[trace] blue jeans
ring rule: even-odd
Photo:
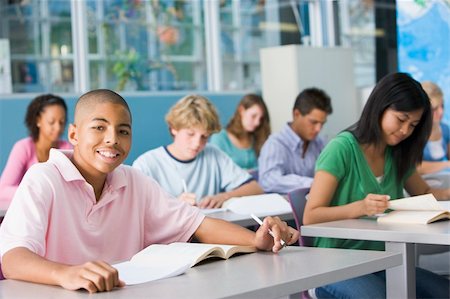
[[[318,298],[386,298],[386,294],[385,271],[382,271],[366,275],[316,288],[315,293]],[[416,298],[450,298],[450,281],[446,278],[429,271],[420,268],[416,268]]]

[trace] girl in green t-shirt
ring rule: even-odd
[[[429,99],[419,83],[405,73],[395,73],[386,76],[380,80],[369,97],[358,122],[339,135],[326,146],[316,162],[316,172],[304,213],[303,223],[308,224],[355,218],[383,213],[388,207],[389,199],[403,197],[403,187],[411,195],[431,193],[438,199],[450,199],[450,189],[433,189],[428,186],[415,169],[422,159],[423,150],[431,130],[432,118]],[[320,298],[377,298],[386,296],[384,271],[329,285],[316,289],[316,295]],[[417,267],[417,296],[423,298],[449,298],[448,279]],[[317,238],[316,246],[327,247],[383,250],[383,244],[378,242]]]

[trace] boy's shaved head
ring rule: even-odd
[[[85,114],[84,111],[91,111],[92,107],[98,104],[107,103],[116,104],[121,105],[126,108],[130,116],[130,122],[131,120],[131,113],[128,105],[122,96],[115,92],[111,90],[105,89],[96,89],[98,90],[93,90],[86,93],[81,96],[78,100],[76,104],[75,111],[74,123],[77,124],[81,117]]]

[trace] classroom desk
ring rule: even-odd
[[[253,218],[249,215],[236,214],[236,213],[229,211],[221,211],[205,215],[212,218],[215,218],[225,220],[236,224],[242,226],[246,227],[258,225]],[[286,221],[290,220],[294,220],[294,216],[292,212],[288,212],[290,213],[279,214],[281,215],[274,215],[280,217],[281,220]],[[262,219],[266,217],[260,217]]]
[[[184,275],[127,287],[109,292],[94,294],[95,298],[108,298],[112,299],[127,298],[275,298],[295,293],[329,283],[347,279],[401,265],[401,255],[397,253],[369,251],[299,247],[289,246],[278,254],[273,254],[269,252],[261,252],[233,257],[226,261],[219,260],[200,264],[188,270]],[[59,287],[42,285],[10,280],[0,281],[0,298],[31,298],[35,299],[48,298],[68,299],[77,298],[93,298],[86,291],[68,291]]]
[[[445,221],[437,222],[425,225],[415,224],[380,224],[374,219],[350,219],[310,225],[306,225],[301,227],[302,236],[323,237],[364,240],[383,241],[385,242],[386,251],[402,253],[403,258],[403,262],[402,266],[389,269],[386,271],[387,289],[387,296],[393,298],[415,298],[415,244],[425,244],[450,245],[450,221]]]

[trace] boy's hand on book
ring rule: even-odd
[[[193,193],[184,192],[178,196],[178,199],[187,203],[193,206],[197,205],[196,204],[196,195],[197,194]]]
[[[389,195],[369,194],[361,201],[362,213],[364,215],[371,216],[382,213],[387,209],[388,209],[390,196]]]
[[[263,223],[256,232],[256,236],[255,245],[258,249],[263,250],[271,250],[275,253],[279,251],[284,247],[281,243],[281,239],[288,245],[295,243],[298,239],[300,235],[298,231],[293,228],[288,226],[286,222],[282,221],[279,217],[266,217],[263,222]],[[269,230],[272,231],[273,237],[269,234]]]
[[[125,283],[119,279],[118,271],[108,264],[102,261],[94,261],[92,262],[88,262],[81,265],[71,266],[65,266],[63,270],[59,273],[58,273],[60,285],[66,289],[72,290],[85,289],[90,293],[106,291],[110,291],[115,287],[121,287],[125,286]]]

